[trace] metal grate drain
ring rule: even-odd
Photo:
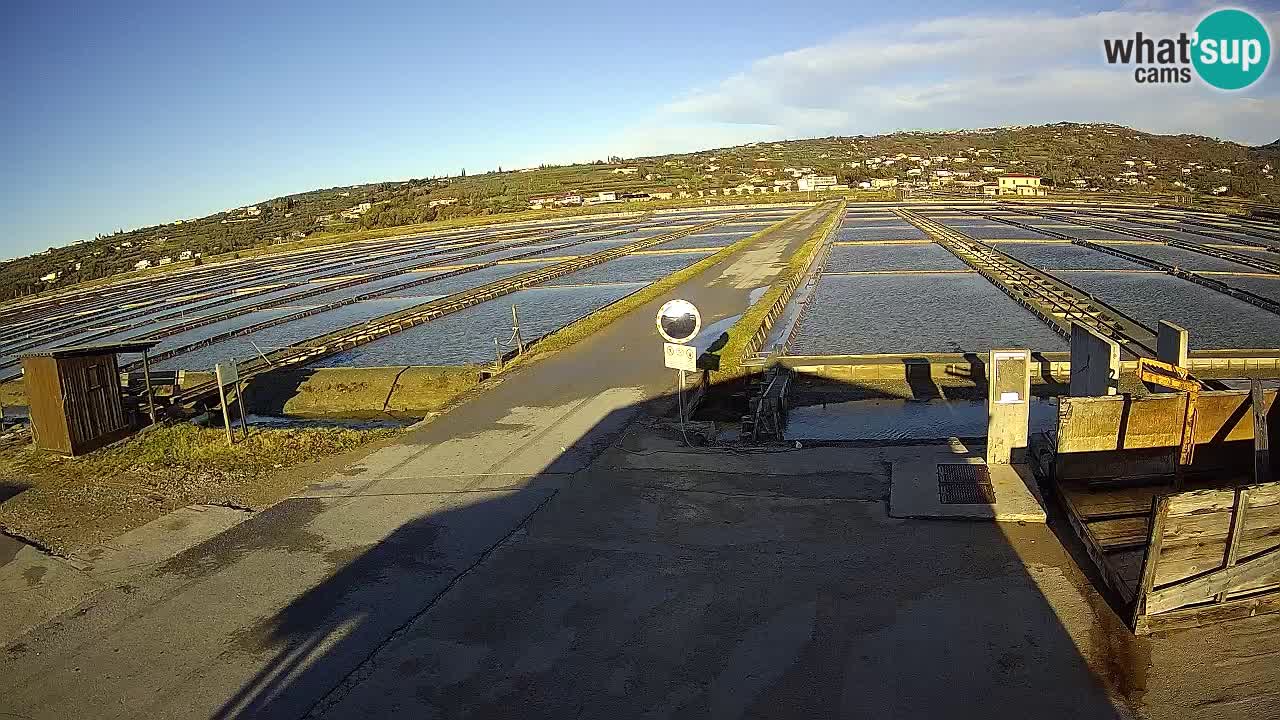
[[[939,464],[938,469],[938,480],[940,503],[945,504],[994,504],[996,500],[988,466],[979,464]]]

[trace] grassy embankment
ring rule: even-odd
[[[713,384],[735,380],[749,373],[742,363],[751,339],[764,325],[771,311],[778,305],[785,305],[795,291],[794,283],[807,272],[828,233],[841,221],[843,205],[816,227],[809,237],[792,255],[783,271],[774,279],[768,291],[754,304],[728,330],[729,339],[720,352],[720,369],[712,374]]]
[[[509,364],[509,368],[566,348],[594,334],[624,316],[641,307],[732,256],[766,236],[796,222],[799,216],[793,216],[751,235],[745,237],[705,258],[564,327],[543,338],[532,345],[528,353]]]
[[[25,445],[0,451],[0,497],[13,496],[0,503],[0,529],[61,553],[81,552],[189,504],[222,504],[258,510],[300,490],[311,479],[301,466],[311,461],[351,450],[370,442],[391,437],[397,431],[324,428],[286,429],[252,429],[249,437],[228,448],[223,429],[183,424],[157,427],[110,448],[76,458],[65,458]]]

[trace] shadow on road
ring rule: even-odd
[[[215,718],[326,716],[539,717],[992,717],[1011,713],[1036,718],[1119,717],[1087,661],[1029,568],[1036,563],[997,523],[888,521],[884,512],[889,482],[876,463],[855,456],[831,465],[847,447],[807,461],[802,455],[731,453],[679,447],[670,428],[650,429],[648,440],[617,436],[619,417],[605,418],[564,453],[601,448],[600,427],[610,428],[609,449],[560,488],[563,477],[523,478],[501,491],[454,490],[463,500],[415,518],[370,547],[334,562],[336,571],[287,606],[231,641],[248,657],[270,657],[261,670],[216,712]],[[252,552],[260,542],[249,522],[226,539],[175,559],[170,571],[206,567]],[[309,549],[308,526],[318,515],[323,501],[302,499],[286,512],[297,514],[296,549]],[[665,412],[675,401],[664,396],[645,408]]]

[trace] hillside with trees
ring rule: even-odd
[[[201,257],[260,249],[331,234],[523,211],[540,198],[588,197],[600,192],[673,194],[692,198],[744,184],[776,185],[806,174],[833,175],[852,187],[878,179],[920,184],[943,168],[972,181],[989,181],[1006,172],[1039,175],[1052,187],[1086,192],[1169,193],[1188,199],[1204,196],[1235,198],[1273,205],[1280,192],[1275,166],[1280,165],[1280,141],[1257,148],[1200,136],[1150,134],[1116,125],[1059,123],[1052,125],[941,132],[902,132],[877,136],[832,137],[780,142],[766,142],[690,153],[625,159],[614,157],[585,164],[494,171],[324,189],[276,198],[202,217],[108,234],[0,264],[2,300],[133,270],[140,265],[200,262]]]

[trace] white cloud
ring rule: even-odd
[[[1131,67],[1108,67],[1103,58],[1102,39],[1130,37],[1136,31],[1162,38],[1193,29],[1201,13],[1158,11],[1144,7],[1074,16],[1027,14],[936,18],[911,25],[863,29],[818,45],[762,58],[708,90],[693,91],[661,108],[668,116],[715,124],[737,124],[773,128],[776,135],[789,137],[849,133],[875,133],[907,128],[952,128],[1067,121],[1115,122],[1157,132],[1187,132],[1217,136],[1254,144],[1274,141],[1279,134],[1280,101],[1273,86],[1274,72],[1244,93],[1221,93],[1194,81],[1188,85],[1140,85],[1134,82]],[[1270,27],[1280,26],[1280,13],[1259,13]]]

